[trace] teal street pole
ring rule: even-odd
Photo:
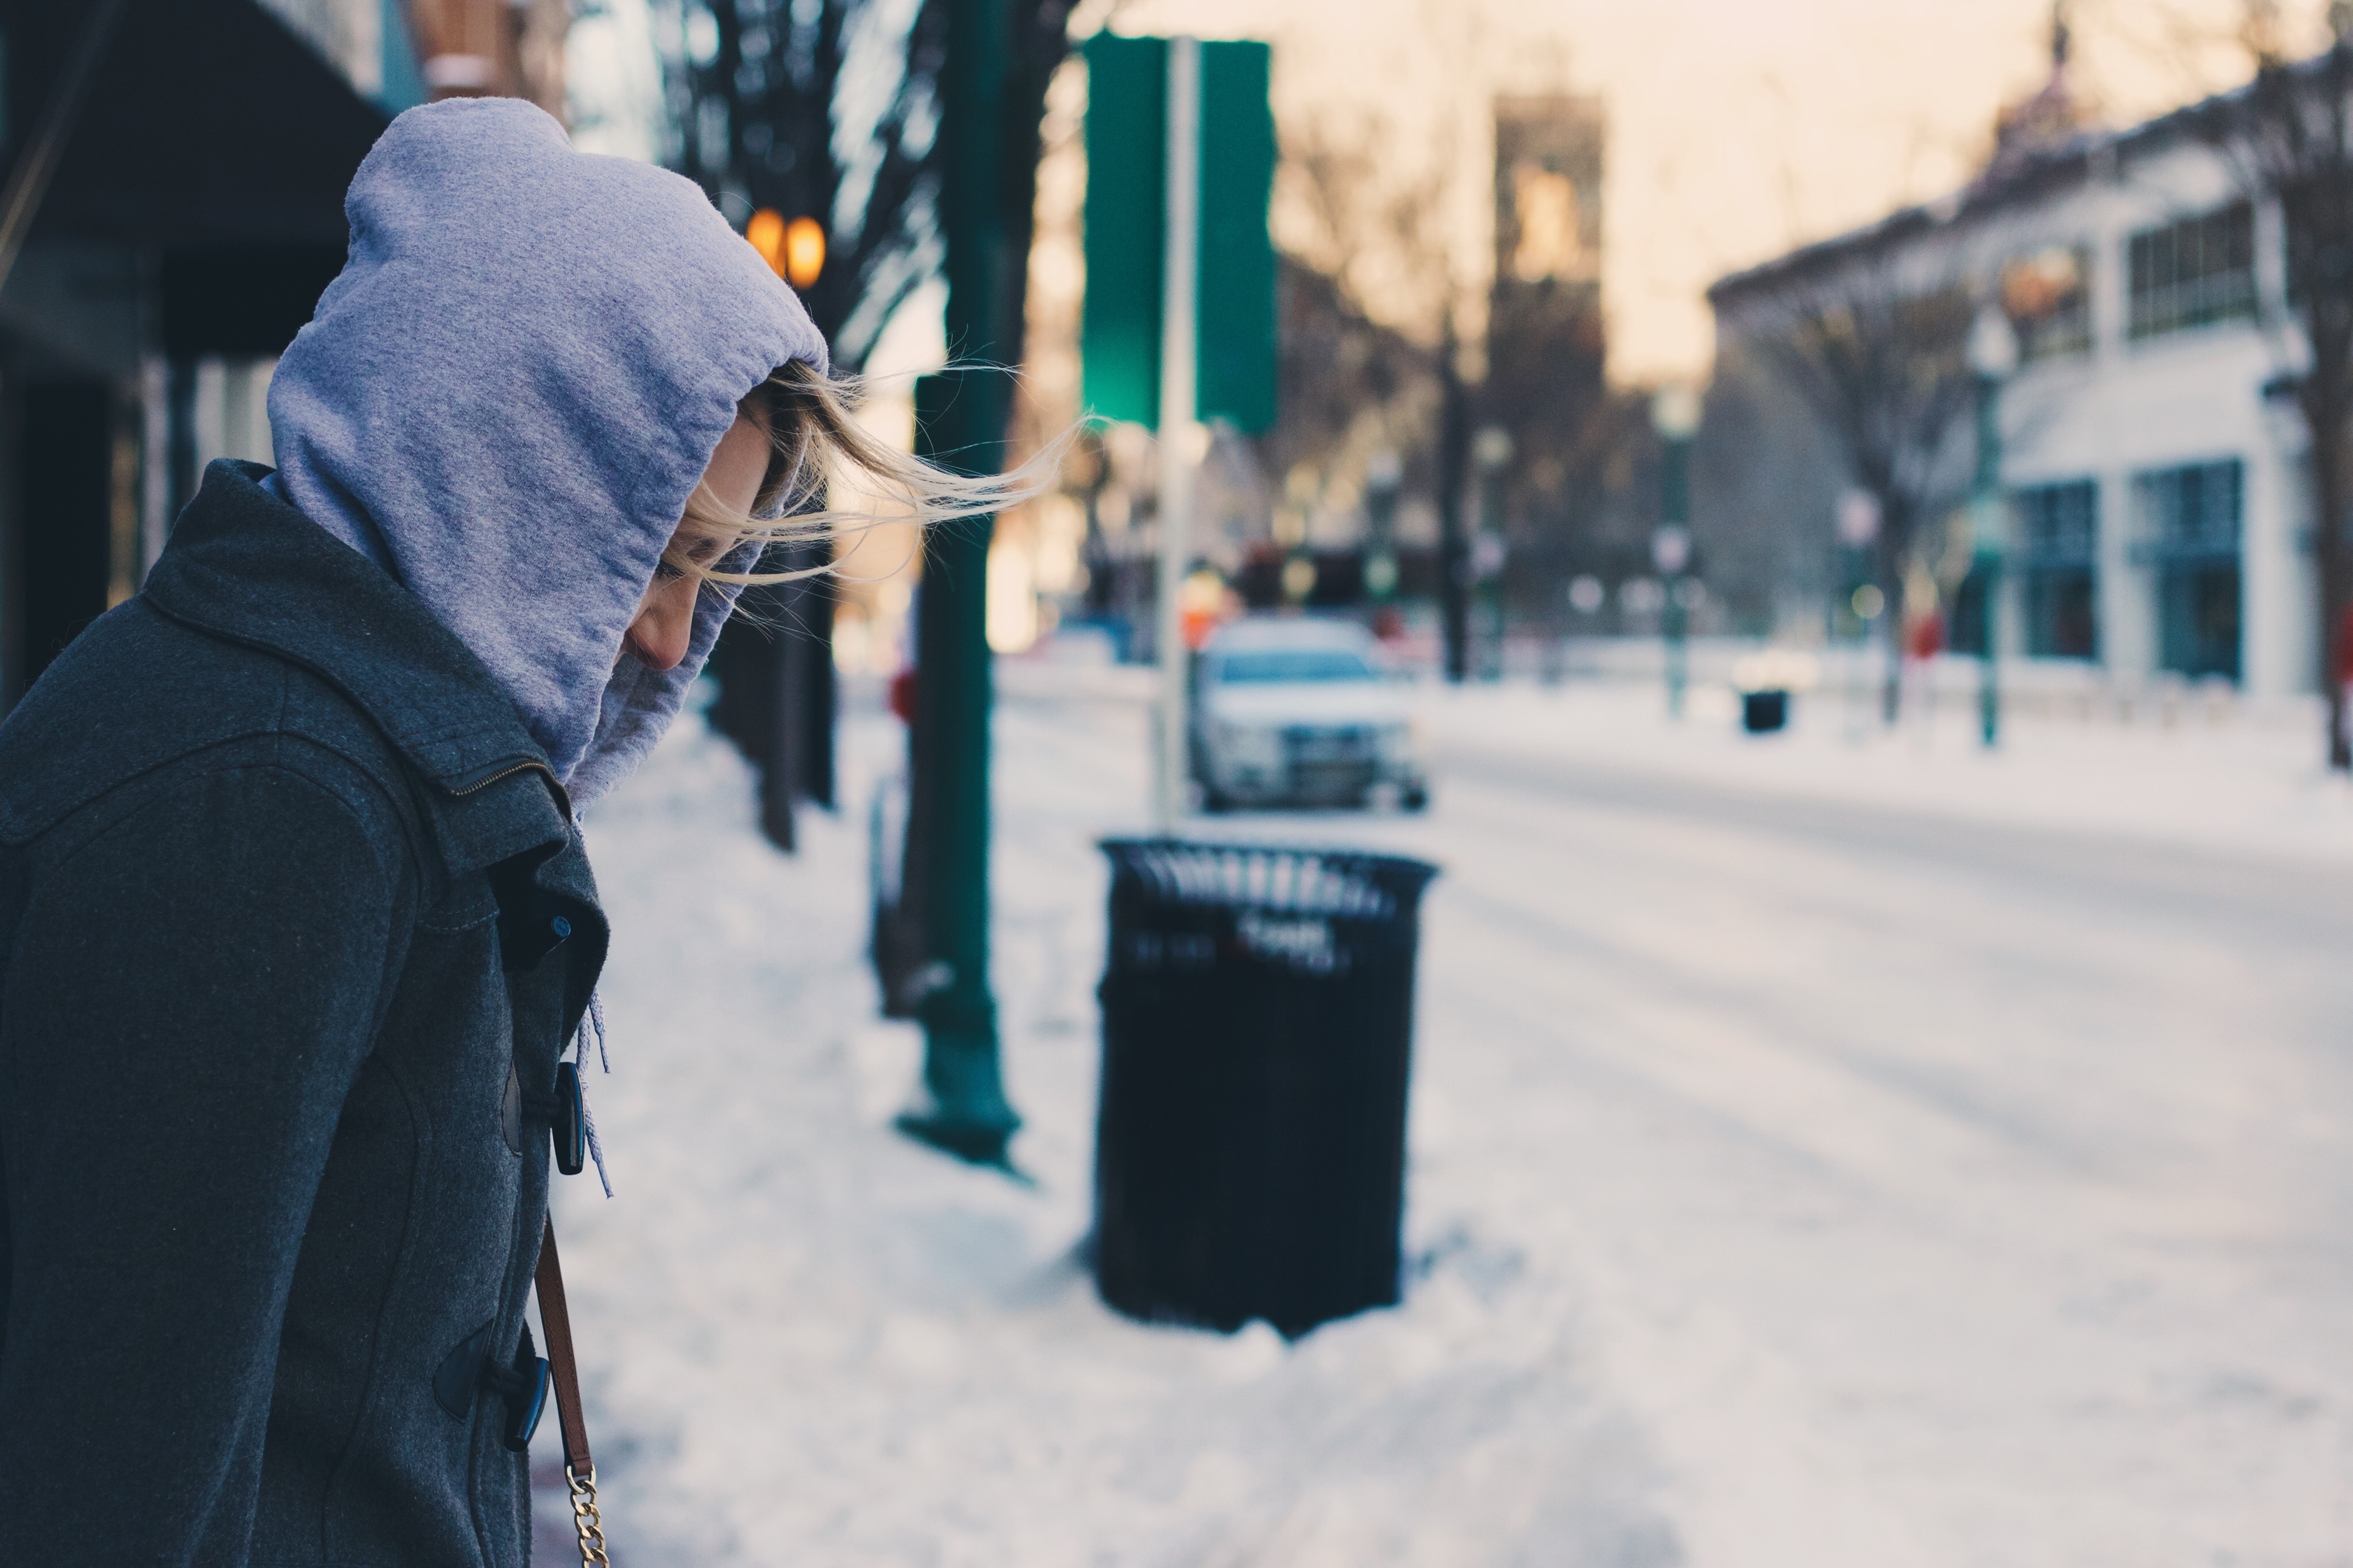
[[[1682,718],[1687,684],[1687,607],[1683,584],[1691,553],[1689,462],[1691,447],[1700,421],[1701,401],[1692,388],[1672,385],[1657,394],[1651,407],[1654,428],[1662,440],[1661,521],[1651,539],[1653,563],[1659,573],[1663,597],[1661,605],[1667,703],[1670,718]]]
[[[928,963],[916,1014],[925,1032],[924,1104],[898,1119],[902,1131],[966,1161],[1002,1167],[1020,1121],[1003,1091],[996,1009],[988,978],[991,655],[986,638],[986,579],[992,523],[981,518],[944,527],[929,540],[917,607],[916,698],[911,737],[911,840],[921,843],[923,921]],[[942,84],[940,209],[946,253],[946,338],[960,359],[987,367],[1015,349],[1016,263],[999,200],[1008,156],[1006,110],[1010,32],[1008,0],[951,0]],[[917,392],[921,451],[936,461],[976,474],[1000,472],[1010,404],[1008,373],[986,368],[923,379]]]
[[[1972,567],[1978,586],[1980,681],[1979,701],[1982,745],[1993,749],[1999,742],[2000,711],[1999,674],[2001,579],[2008,515],[2001,480],[2002,447],[1999,406],[2004,381],[2017,369],[2020,347],[2005,310],[1990,302],[1978,315],[1968,343],[1968,359],[1977,379],[1977,459],[1970,509],[1973,547]]]

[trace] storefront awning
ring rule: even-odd
[[[347,231],[342,205],[350,177],[387,121],[336,69],[254,0],[128,0],[91,70],[31,223],[31,240],[67,239],[132,247],[156,260],[165,348],[175,354],[275,353],[293,335],[342,262]],[[32,147],[90,5],[58,5],[54,0],[0,0],[12,88],[5,166],[11,168]]]

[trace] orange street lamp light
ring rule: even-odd
[[[794,219],[786,229],[783,237],[783,265],[778,269],[796,289],[807,289],[818,280],[826,260],[827,241],[824,228],[815,218],[804,216]]]
[[[773,270],[781,276],[786,272],[786,226],[784,217],[776,210],[763,208],[754,213],[746,226],[744,237]]]
[[[773,270],[797,289],[806,289],[818,280],[825,263],[827,244],[824,228],[816,219],[804,216],[788,222],[775,209],[763,208],[754,213],[747,225],[744,237]]]

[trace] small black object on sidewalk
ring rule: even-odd
[[[1785,728],[1788,719],[1789,692],[1780,688],[1748,691],[1743,694],[1743,729],[1751,734],[1775,732]]]
[[[1096,1149],[1094,1268],[1103,1300],[1128,1316],[1232,1331],[1257,1318],[1294,1338],[1332,1319],[1399,1300],[1406,1119],[1419,896],[1438,868],[1415,860],[1345,851],[1145,839],[1104,841],[1113,869],[1108,968],[1102,985],[1104,1049]]]

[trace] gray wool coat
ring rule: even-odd
[[[577,1030],[606,951],[607,929],[566,800],[509,700],[473,655],[388,575],[259,487],[260,468],[214,466],[142,593],[90,626],[0,727],[0,1565],[189,1564],[204,1568],[522,1564],[529,1554],[526,1459],[505,1446],[510,1389],[549,1191],[551,1106],[560,1050]]]

